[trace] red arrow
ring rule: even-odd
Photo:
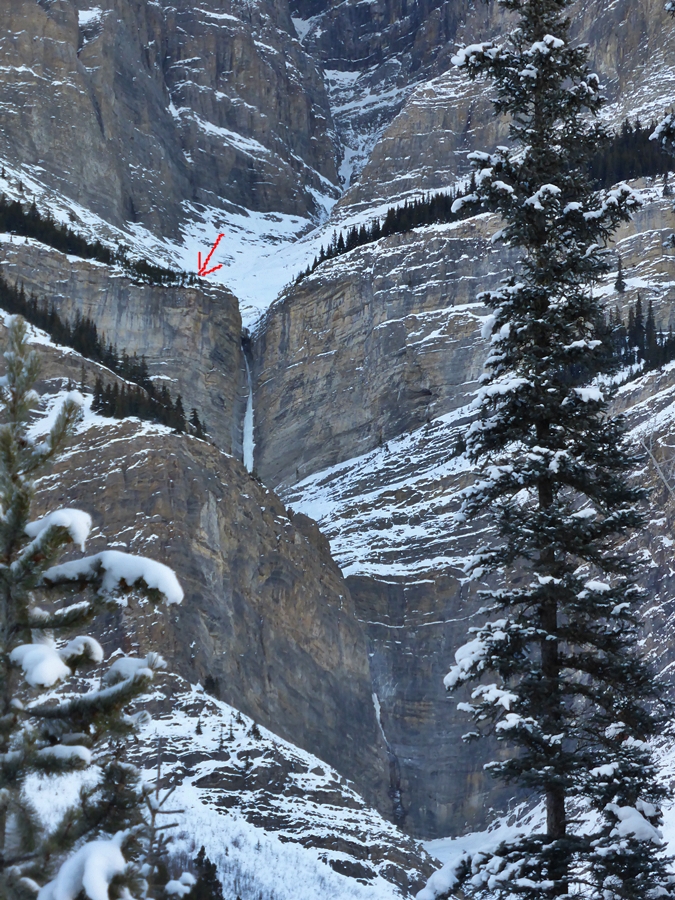
[[[223,267],[222,264],[217,265],[209,269],[207,268],[215,251],[224,235],[223,233],[219,234],[204,263],[202,265],[202,257],[201,252],[198,252],[198,275],[202,277],[209,275]]]

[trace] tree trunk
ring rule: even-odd
[[[549,733],[556,733],[560,724],[561,714],[558,688],[560,676],[560,668],[558,639],[542,639],[540,644],[542,675],[547,689],[547,705],[542,723]],[[567,831],[566,808],[566,793],[563,785],[553,784],[548,786],[545,793],[546,811],[546,832],[549,839],[554,840],[565,837]],[[542,628],[548,636],[557,634],[558,622],[558,604],[554,598],[549,598],[540,606],[540,622]],[[558,895],[567,895],[568,873],[567,859],[560,853],[559,862],[551,866],[550,877],[559,883]],[[543,480],[539,484],[539,505],[542,510],[550,507],[553,502],[553,492],[550,482]],[[554,569],[555,555],[552,547],[541,550],[540,559],[543,568]]]

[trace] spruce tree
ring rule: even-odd
[[[197,871],[197,879],[190,892],[186,895],[185,900],[224,900],[222,884],[218,878],[216,865],[206,855],[204,846],[202,846],[197,856],[193,861]]]
[[[0,383],[0,898],[10,900],[56,900],[85,897],[159,898],[159,893],[148,894],[149,868],[144,869],[152,830],[142,811],[149,793],[141,783],[139,770],[125,758],[129,738],[148,717],[143,711],[132,714],[128,704],[146,691],[155,671],[165,666],[159,654],[150,652],[143,660],[121,655],[105,670],[100,669],[105,653],[94,636],[76,634],[79,627],[125,603],[121,592],[141,588],[152,598],[180,603],[183,593],[172,571],[158,562],[111,550],[57,564],[63,549],[83,548],[92,523],[89,515],[77,509],[59,509],[31,521],[36,478],[45,474],[73,435],[80,415],[81,394],[67,397],[47,436],[33,440],[27,427],[38,398],[33,388],[38,372],[37,356],[27,343],[25,322],[16,316],[10,322],[4,374]],[[59,794],[59,774],[82,772],[80,797],[56,826],[47,830],[33,805],[26,781],[35,772],[52,779],[49,788]]]
[[[621,256],[619,256],[618,263],[617,275],[614,286],[616,291],[620,293],[624,292],[626,287],[626,283],[623,277],[622,261]]]
[[[634,463],[624,441],[622,420],[610,413],[602,375],[616,365],[604,341],[604,314],[592,286],[609,272],[611,256],[604,246],[619,223],[628,219],[637,202],[626,185],[596,194],[588,177],[588,161],[606,135],[595,117],[602,103],[598,78],[587,69],[587,49],[569,44],[568,0],[502,0],[502,7],[518,16],[516,26],[505,41],[477,44],[460,50],[453,61],[472,78],[485,77],[494,84],[496,113],[510,116],[511,147],[474,155],[473,195],[454,202],[455,213],[468,202],[500,213],[503,227],[497,239],[521,251],[517,273],[481,298],[493,310],[484,334],[492,338],[487,370],[478,398],[479,416],[467,435],[467,452],[478,465],[478,479],[466,492],[463,517],[490,514],[495,532],[467,565],[474,578],[490,577],[493,587],[485,592],[486,624],[473,629],[445,681],[450,690],[473,681],[470,701],[458,705],[476,719],[475,736],[486,729],[510,750],[488,767],[492,774],[541,800],[546,812],[543,831],[507,840],[494,853],[478,852],[445,878],[445,889],[459,883],[473,896],[626,900],[674,896],[658,829],[664,795],[648,739],[660,731],[660,690],[640,654],[638,610],[645,597],[634,581],[639,565],[619,548],[642,521],[637,507],[642,497],[628,479]]]

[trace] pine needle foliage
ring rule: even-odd
[[[98,240],[91,242],[76,233],[65,224],[56,223],[48,210],[45,214],[41,214],[34,201],[26,209],[18,200],[8,201],[4,194],[0,194],[0,232],[10,233],[35,239],[64,253],[72,254],[84,259],[93,259],[109,265],[118,265],[123,267],[129,276],[137,282],[154,285],[181,286],[196,284],[196,276],[182,271],[176,271],[151,263],[144,259],[131,260],[125,247],[121,245],[113,252]]]
[[[588,177],[588,161],[608,137],[596,118],[603,101],[597,76],[587,70],[588,49],[570,44],[567,0],[502,0],[501,5],[517,17],[516,27],[503,42],[486,42],[461,49],[453,60],[472,80],[483,77],[493,82],[496,114],[509,115],[511,147],[473,155],[476,191],[456,203],[499,212],[504,226],[496,239],[521,250],[518,273],[481,298],[493,310],[484,333],[492,346],[478,400],[480,415],[467,436],[467,449],[480,474],[466,493],[463,516],[492,515],[496,538],[479,549],[468,566],[475,579],[490,575],[497,587],[484,593],[489,619],[458,652],[445,686],[452,689],[473,681],[470,701],[458,704],[476,720],[475,736],[486,730],[508,746],[510,753],[488,766],[494,776],[527,791],[546,806],[545,831],[505,842],[493,853],[478,853],[452,876],[468,895],[484,897],[628,900],[674,896],[658,827],[664,795],[648,740],[663,727],[659,709],[661,692],[640,653],[638,610],[645,597],[635,582],[638,561],[617,548],[643,523],[638,508],[643,495],[629,483],[635,462],[625,444],[622,418],[611,415],[602,378],[617,365],[604,337],[604,315],[592,286],[612,269],[606,244],[617,226],[628,219],[638,203],[626,185],[596,193]]]
[[[190,893],[186,895],[186,900],[224,900],[222,884],[218,878],[216,865],[212,862],[206,854],[204,846],[202,846],[197,856],[193,861],[197,872],[197,878],[196,882],[192,887]]]
[[[87,872],[97,879],[96,896],[123,897],[149,900],[147,872],[141,867],[154,840],[155,823],[143,815],[149,791],[141,783],[139,770],[127,760],[126,748],[130,738],[148,717],[144,712],[131,714],[128,704],[146,692],[156,670],[165,666],[159,654],[151,653],[143,660],[121,656],[105,671],[96,670],[105,654],[96,638],[75,631],[116,606],[122,589],[143,588],[153,600],[164,594],[175,603],[183,596],[172,572],[161,564],[124,554],[99,554],[57,566],[61,553],[85,542],[92,523],[88,513],[64,508],[31,522],[36,479],[46,474],[74,434],[81,412],[81,395],[68,395],[46,437],[32,438],[28,427],[39,398],[33,387],[38,375],[38,358],[28,343],[26,324],[18,315],[9,321],[9,347],[5,354],[5,373],[0,380],[0,898],[12,900],[58,900],[63,897],[93,896]],[[37,777],[48,779],[43,790],[59,798],[58,775],[81,773],[79,800],[48,828],[32,802],[28,781]]]

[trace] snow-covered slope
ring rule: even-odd
[[[184,809],[172,852],[178,864],[185,856],[192,858],[202,845],[218,867],[226,893],[244,900],[296,900],[309,897],[318,900],[393,900],[419,888],[433,869],[421,849],[366,804],[342,776],[319,759],[286,742],[200,689],[170,678],[166,703],[159,694],[153,722],[143,734],[143,752],[148,778],[154,777],[159,753],[164,784],[177,786],[171,805]]]

